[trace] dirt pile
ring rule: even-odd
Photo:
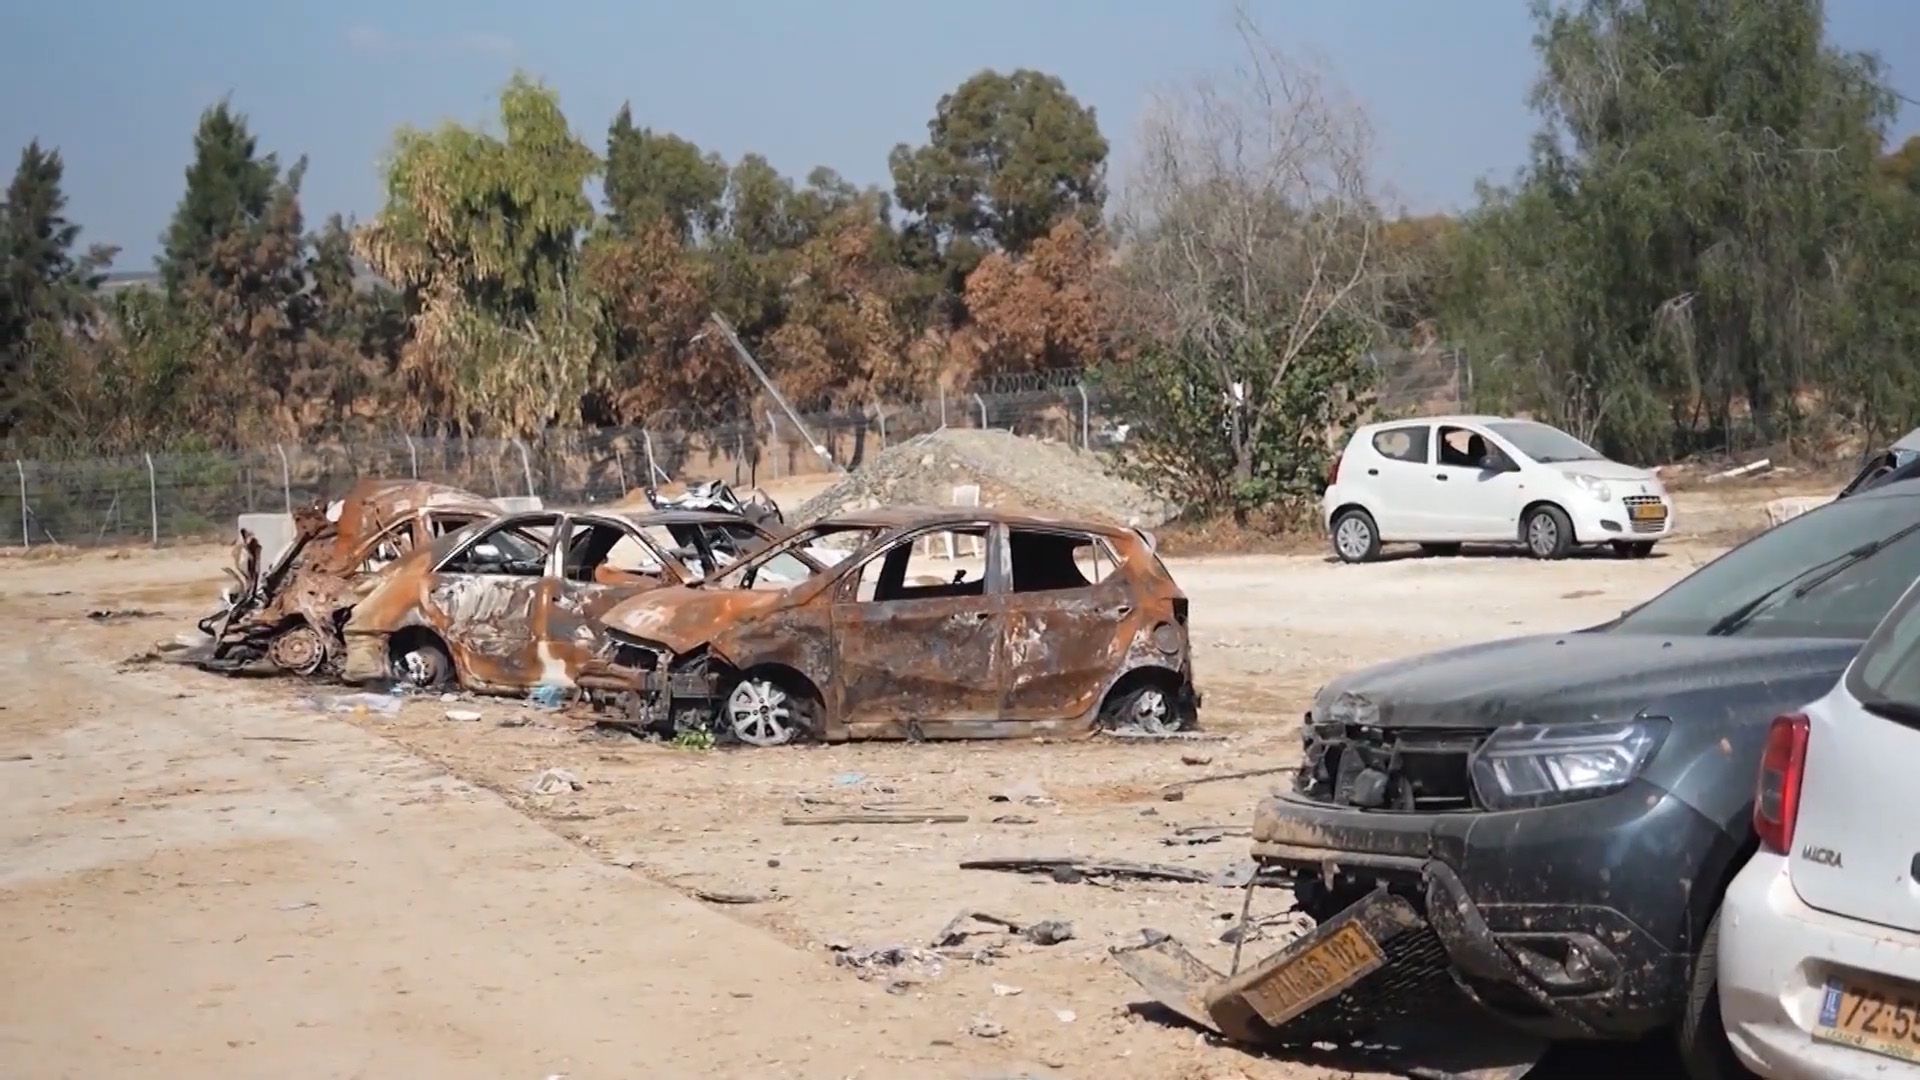
[[[1162,524],[1178,511],[1174,505],[1116,474],[1109,459],[1063,443],[1026,438],[1000,430],[946,429],[912,438],[886,449],[853,473],[815,496],[789,515],[790,522],[808,522],[834,514],[887,505],[951,506],[956,485],[978,484],[981,505],[1040,514],[1084,518],[1149,528]]]

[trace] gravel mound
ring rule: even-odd
[[[981,504],[999,509],[1154,528],[1178,512],[1174,505],[1116,474],[1103,456],[1062,443],[1029,438],[994,429],[945,429],[908,439],[885,450],[850,475],[802,505],[791,518],[801,524],[836,514],[888,505],[951,506],[955,485],[979,484]]]

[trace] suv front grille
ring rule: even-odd
[[[1317,802],[1399,812],[1465,811],[1475,808],[1468,760],[1491,730],[1395,728],[1309,723],[1305,733],[1305,755],[1296,779],[1296,792]]]

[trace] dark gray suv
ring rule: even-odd
[[[1724,888],[1756,844],[1750,820],[1758,763],[1771,719],[1827,693],[1876,624],[1920,573],[1920,481],[1871,489],[1796,518],[1728,553],[1613,622],[1583,631],[1474,645],[1378,666],[1342,677],[1319,692],[1304,727],[1305,757],[1291,792],[1261,802],[1254,825],[1254,855],[1292,878],[1301,907],[1322,923],[1382,888],[1411,901],[1437,944],[1438,975],[1511,1024],[1554,1038],[1636,1038],[1668,1027],[1677,1031],[1692,1076],[1732,1076],[1713,992],[1716,915]]]

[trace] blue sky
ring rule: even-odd
[[[35,136],[64,154],[71,215],[85,227],[84,240],[122,245],[117,270],[147,269],[180,188],[200,110],[226,94],[247,114],[264,150],[311,158],[302,202],[312,225],[334,210],[368,218],[380,204],[379,162],[397,125],[488,120],[497,88],[518,68],[554,85],[575,128],[597,149],[620,102],[631,100],[639,123],[674,131],[731,159],[755,150],[795,177],[822,163],[861,183],[887,184],[886,155],[895,142],[919,142],[938,97],[981,68],[1033,67],[1056,73],[1097,115],[1121,160],[1150,93],[1234,60],[1229,7],[1204,0],[975,0],[967,3],[866,0],[558,0],[543,7],[500,0],[351,0],[299,6],[228,0],[2,0],[0,17],[0,167],[10,173],[17,148]],[[1524,101],[1535,71],[1525,0],[1258,0],[1250,5],[1268,37],[1322,62],[1367,106],[1377,131],[1380,176],[1415,211],[1464,208],[1479,177],[1507,178],[1521,162],[1536,124]],[[1920,99],[1920,4],[1907,0],[1828,0],[1831,37],[1846,47],[1879,50],[1899,91]],[[1920,109],[1906,107],[1897,132],[1920,130]]]

